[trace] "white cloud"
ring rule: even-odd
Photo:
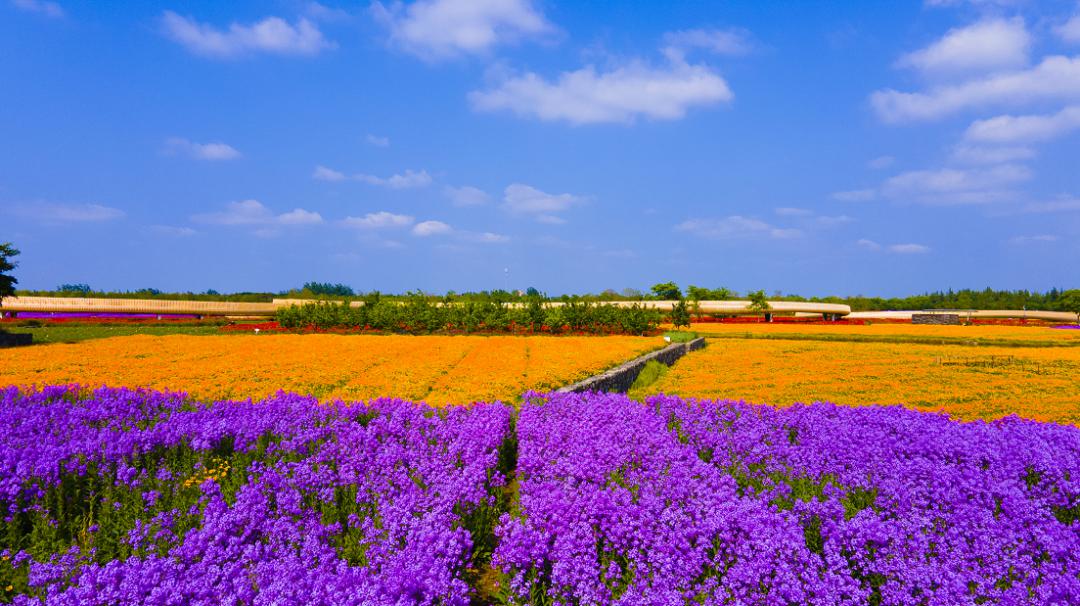
[[[715,54],[736,56],[748,54],[753,48],[748,32],[740,29],[692,29],[669,32],[662,37],[665,45],[663,51],[669,58],[681,61],[685,54],[694,49],[702,49]]]
[[[881,249],[881,245],[874,241],[867,239],[861,239],[856,242],[856,245],[862,248],[869,250],[876,251]]]
[[[431,184],[432,180],[431,176],[424,170],[419,171],[407,170],[402,174],[395,174],[385,178],[375,176],[366,174],[357,174],[352,177],[355,179],[373,185],[395,189],[404,189],[425,187]]]
[[[681,119],[692,107],[713,105],[731,101],[734,96],[724,79],[712,69],[703,65],[690,65],[681,61],[673,61],[663,67],[654,67],[638,61],[607,71],[598,72],[594,66],[588,66],[573,72],[564,72],[553,82],[533,73],[506,78],[489,90],[470,92],[469,98],[474,109],[489,112],[507,110],[521,116],[534,117],[544,121],[565,121],[575,125],[599,123],[632,123],[637,119],[668,120]]]
[[[564,211],[575,205],[582,203],[587,199],[583,197],[567,193],[559,194],[550,194],[528,185],[517,183],[505,187],[503,208],[513,213],[533,215],[536,220],[543,223],[556,224],[565,223],[564,219],[553,214]]]
[[[323,219],[319,213],[298,208],[291,211],[278,215],[276,221],[283,225],[313,225],[322,223]]]
[[[407,227],[413,224],[415,220],[412,216],[400,214],[396,214],[385,211],[380,211],[373,213],[369,213],[362,217],[347,217],[342,221],[346,226],[368,229],[400,228]]]
[[[705,218],[691,219],[676,225],[675,230],[687,232],[697,236],[711,239],[726,240],[753,237],[767,237],[775,239],[787,239],[801,236],[802,232],[796,229],[779,228],[760,220],[734,215],[719,219]]]
[[[162,18],[162,24],[166,35],[192,52],[199,55],[218,58],[229,58],[258,53],[289,55],[314,55],[335,45],[325,39],[317,26],[306,18],[301,18],[293,25],[278,17],[269,17],[248,26],[233,22],[227,30],[222,30],[166,10]]]
[[[1036,101],[1080,99],[1080,57],[1049,56],[1036,66],[1029,69],[992,75],[958,84],[935,87],[927,92],[907,93],[890,89],[873,92],[869,101],[881,119],[891,123],[919,120],[932,120],[963,110],[995,105],[1019,105]]]
[[[1045,243],[1051,243],[1059,240],[1059,236],[1044,234],[1039,235],[1023,236],[1018,236],[1014,237],[1009,240],[1010,244],[1019,245]]]
[[[343,9],[329,7],[318,2],[308,2],[304,8],[304,13],[309,17],[314,20],[330,23],[347,21],[351,19],[352,15],[347,11]]]
[[[909,171],[889,178],[882,187],[883,194],[890,198],[927,204],[975,204],[999,201],[1012,195],[1006,187],[1031,179],[1032,174],[1028,168],[1020,165],[1004,164],[986,168],[966,169],[945,168],[941,169]]]
[[[220,212],[193,215],[191,220],[200,223],[230,226],[256,226],[266,228],[278,226],[313,225],[323,223],[322,217],[317,213],[298,208],[282,214],[276,214],[258,201],[252,199],[227,203],[224,211]],[[271,235],[272,232],[264,229],[260,235]]]
[[[899,254],[922,254],[930,252],[930,248],[924,245],[911,243],[907,243],[903,244],[895,244],[888,247],[888,251]]]
[[[1055,31],[1062,40],[1068,43],[1080,43],[1080,14],[1078,14],[1069,19],[1069,20],[1055,29]]]
[[[1080,128],[1080,105],[1074,105],[1063,109],[1056,114],[1046,115],[1032,115],[1018,116],[1004,115],[977,121],[970,125],[965,134],[966,139],[974,141],[994,143],[1019,143],[1045,141],[1061,136]]]
[[[241,153],[230,145],[221,142],[201,143],[193,142],[183,138],[174,138],[166,139],[165,146],[165,152],[169,154],[182,154],[196,159],[214,161],[235,159],[241,157]]]
[[[387,147],[390,145],[390,141],[389,137],[372,135],[371,133],[366,136],[366,142],[371,145],[378,147]]]
[[[408,52],[427,60],[436,60],[471,54],[484,54],[496,46],[515,42],[524,38],[544,36],[556,30],[530,0],[419,0],[408,4],[396,2],[388,7],[376,1],[371,8],[376,19],[388,29],[391,43]]]
[[[955,162],[972,165],[986,165],[1007,163],[1030,159],[1035,157],[1035,152],[1032,148],[1015,146],[1007,147],[994,147],[960,144],[953,148],[950,159]]]
[[[835,200],[847,202],[860,202],[874,200],[877,196],[877,191],[874,189],[861,189],[835,192],[830,196]]]
[[[413,235],[420,237],[426,237],[436,235],[450,234],[453,231],[451,226],[443,222],[434,220],[428,220],[416,224],[412,229]]]
[[[1023,67],[1027,64],[1032,40],[1021,17],[1010,19],[989,19],[961,28],[952,29],[942,38],[929,46],[901,57],[897,64],[901,67],[910,67],[931,75],[952,75]]]
[[[11,4],[18,9],[43,15],[52,18],[61,18],[65,16],[65,11],[58,3],[45,0],[11,0]]]
[[[498,244],[510,242],[511,238],[505,235],[489,232],[477,233],[467,234],[464,236],[466,240],[479,243],[492,244]]]
[[[122,218],[126,215],[122,210],[97,204],[63,204],[43,202],[26,203],[12,207],[14,214],[30,219],[50,223],[103,222]]]
[[[390,189],[404,189],[425,187],[431,184],[433,179],[425,170],[415,171],[409,169],[400,174],[395,174],[385,178],[363,173],[348,175],[333,169],[320,165],[313,170],[312,178],[322,181],[337,182],[348,180],[353,180]]]
[[[787,216],[804,217],[814,215],[813,211],[807,209],[791,207],[781,207],[773,210],[779,216]]]
[[[345,180],[347,177],[343,173],[320,165],[314,169],[312,177],[317,180],[333,182],[337,182]]]
[[[1037,214],[1080,211],[1080,198],[1068,196],[1061,196],[1050,201],[1030,203],[1021,208],[1018,212],[1027,214],[1030,213]]]
[[[894,164],[895,160],[894,156],[884,155],[870,160],[867,164],[868,168],[878,170],[886,168]]]
[[[158,225],[153,225],[149,227],[150,231],[156,234],[173,237],[188,237],[196,235],[198,232],[192,228],[180,226]]]
[[[1013,7],[1023,4],[1029,0],[925,0],[925,5],[933,7],[954,7],[964,5],[970,5],[977,8],[989,9],[995,7]]]
[[[856,220],[850,216],[844,215],[827,216],[823,215],[815,217],[814,221],[820,226],[825,227],[830,227],[842,225],[854,222]]]
[[[443,188],[443,192],[451,201],[453,205],[461,207],[476,206],[487,204],[491,198],[489,194],[475,187],[469,186],[454,187],[452,186],[447,186]]]

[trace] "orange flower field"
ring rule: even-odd
[[[961,419],[991,419],[1013,414],[1045,421],[1080,424],[1080,347],[1007,347],[836,342],[751,339],[712,339],[706,348],[681,359],[659,381],[631,395],[639,398],[650,393],[676,394],[684,397],[744,399],[753,402],[780,405],[821,400],[850,405],[901,404],[924,410],[943,410]]]
[[[973,341],[1017,341],[1080,345],[1080,330],[1065,330],[1034,326],[1001,326],[989,325],[957,326],[915,325],[907,323],[829,324],[761,323],[756,324],[718,323],[693,323],[691,330],[706,336],[765,336],[779,338],[786,335],[808,337],[852,336],[870,338],[893,338],[940,339],[945,342],[968,340]]]
[[[579,380],[664,345],[658,337],[539,337],[274,335],[246,336],[173,336],[132,336],[0,350],[0,385],[41,385],[69,383],[182,390],[197,398],[260,398],[282,390],[314,395],[322,399],[364,400],[384,396],[421,400],[436,404],[517,399],[525,389],[548,390]]]

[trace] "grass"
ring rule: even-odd
[[[636,378],[630,389],[633,390],[643,390],[655,383],[665,376],[669,369],[668,366],[655,360],[649,360],[642,369]]]
[[[689,342],[699,337],[698,332],[686,331],[666,331],[663,336],[668,339],[672,343],[684,343]]]
[[[166,335],[217,335],[224,334],[217,325],[133,325],[81,324],[43,324],[39,326],[27,325],[9,325],[4,328],[7,332],[15,334],[33,334],[34,344],[67,343],[76,343],[88,340],[122,336],[141,335],[161,336]]]

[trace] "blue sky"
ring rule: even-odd
[[[1072,1],[962,0],[820,3],[562,3],[519,0],[426,0],[404,3],[261,2],[107,3],[0,0],[0,237],[24,250],[17,276],[25,289],[82,281],[101,289],[280,290],[311,280],[343,282],[361,290],[462,290],[536,287],[551,293],[646,287],[657,281],[805,294],[905,294],[952,287],[1045,289],[1080,285],[1080,5]]]

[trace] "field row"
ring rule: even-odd
[[[281,394],[262,402],[194,402],[172,394],[111,388],[84,394],[61,386],[34,393],[0,391],[0,534],[5,546],[0,563],[0,599],[18,604],[381,604],[762,604],[1076,604],[1080,593],[1080,428],[1015,419],[969,423],[895,407],[853,408],[824,404],[777,409],[727,401],[698,402],[658,396],[643,404],[615,394],[528,394],[519,411],[499,403],[435,409],[398,400],[322,405],[315,399]]]
[[[526,390],[548,390],[572,383],[664,345],[660,337],[488,337],[287,335],[197,336],[178,335],[161,337],[135,336],[0,351],[0,385],[41,385],[71,383],[181,390],[200,398],[263,398],[280,390],[313,395],[320,399],[364,400],[381,397],[394,397],[439,404],[497,400],[516,401]]]

